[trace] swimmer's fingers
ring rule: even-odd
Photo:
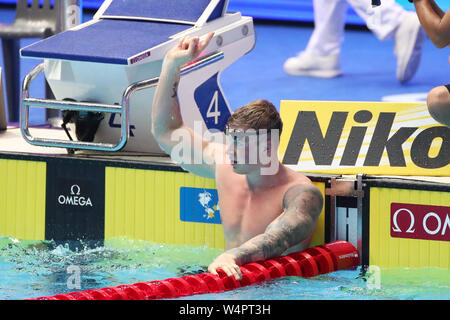
[[[188,60],[188,54],[187,56],[186,51],[189,41],[191,40],[187,36],[180,39],[177,46],[174,47],[167,52],[167,57],[171,60],[172,60],[178,64],[182,64],[186,63],[186,60]]]
[[[240,268],[235,264],[223,264],[221,265],[212,265],[208,268],[209,272],[213,274],[218,275],[217,270],[222,270],[227,276],[231,277],[235,277],[236,280],[241,280],[242,276],[242,274]]]
[[[199,37],[194,37],[189,39],[189,43],[187,48],[189,56],[193,59],[200,55],[202,51],[206,48],[209,43],[214,35],[214,32],[210,32],[202,42]]]
[[[204,50],[211,40],[214,35],[214,32],[210,32],[203,41],[200,42],[200,39],[197,35],[196,37],[186,36],[180,39],[180,40],[177,47],[182,50],[186,50],[192,55],[199,54]]]
[[[180,49],[184,51],[188,51],[188,53],[190,49],[193,45],[195,47],[196,42],[196,38],[193,38],[189,36],[187,36],[183,38],[181,43],[181,47]]]
[[[214,35],[214,32],[210,32],[201,42],[198,36],[194,37],[188,36],[182,37],[179,41],[177,45],[168,51],[167,56],[171,61],[175,62],[177,66],[181,66],[186,64],[198,57],[206,47],[209,43]]]
[[[189,56],[193,59],[195,58],[197,54],[197,50],[199,41],[199,38],[197,37],[193,37],[189,44],[187,48]]]
[[[200,54],[207,46],[210,42],[214,35],[214,32],[210,32],[203,41],[198,43],[196,50],[196,54]]]
[[[180,39],[177,46],[178,49],[182,49],[185,38],[186,37],[184,37]]]
[[[236,262],[236,257],[232,254],[225,252],[217,257],[211,264],[208,268],[208,270],[212,273],[217,275],[217,271],[218,269],[222,269],[228,276],[233,276],[238,280],[240,280],[242,276],[241,271],[239,267]]]
[[[235,264],[231,265],[228,265],[229,273],[226,274],[229,276],[234,276],[236,280],[241,280],[242,276],[240,268]]]

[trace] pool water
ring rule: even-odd
[[[19,300],[83,290],[116,286],[146,281],[159,280],[204,272],[207,265],[222,251],[217,249],[171,245],[163,245],[149,242],[120,239],[107,240],[103,247],[70,249],[68,245],[58,245],[51,241],[22,241],[7,237],[0,237],[0,300]],[[221,293],[183,297],[177,299],[228,300],[388,300],[396,299],[405,300],[411,299],[422,300],[450,300],[450,270],[435,268],[409,269],[374,269],[362,276],[361,267],[353,270],[344,270],[307,279],[299,277],[288,277],[272,280],[268,282]],[[79,278],[73,278],[76,273]]]

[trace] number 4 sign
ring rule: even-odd
[[[216,125],[218,124],[221,113],[219,110],[218,94],[219,92],[217,89],[214,93],[213,98],[211,101],[206,115],[208,119],[211,118],[215,119],[214,120],[214,125]]]
[[[215,129],[223,131],[227,121],[231,114],[231,113],[220,88],[218,84],[218,73],[217,73],[206,81],[195,90],[194,94],[194,98],[204,121],[208,129]]]

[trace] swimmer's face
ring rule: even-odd
[[[241,127],[237,128],[231,128],[227,126],[225,131],[227,142],[227,155],[235,173],[242,174],[247,174],[255,170],[258,170],[261,166],[259,163],[259,155],[262,150],[259,150],[259,134],[255,129]]]

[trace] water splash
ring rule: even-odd
[[[68,266],[76,266],[80,268],[81,280],[81,290],[85,290],[161,279],[205,272],[207,265],[222,251],[203,247],[192,247],[181,245],[163,245],[150,242],[122,239],[112,239],[105,242],[104,246],[93,248],[86,244],[73,251],[70,244],[58,244],[52,241],[20,241],[14,238],[0,237],[0,299],[23,299],[79,291],[67,288]],[[274,280],[264,283],[217,294],[210,294],[181,298],[179,299],[193,299],[286,300],[360,300],[427,299],[450,300],[450,271],[446,269],[432,268],[410,269],[406,268],[390,269],[380,269],[379,287],[369,285],[373,273],[362,274],[362,268],[353,270],[343,270],[307,279],[299,277],[288,277]]]
[[[123,239],[114,239],[107,241],[103,247],[91,248],[87,243],[76,250],[71,250],[71,244],[57,244],[53,241],[20,241],[14,238],[0,237],[0,299],[36,297],[35,291],[41,291],[37,296],[51,295],[75,291],[67,287],[67,280],[70,275],[67,269],[71,266],[76,266],[80,269],[82,290],[146,281],[158,280],[193,273],[203,270],[213,258],[219,254],[220,250],[198,247],[163,245],[149,242]]]

